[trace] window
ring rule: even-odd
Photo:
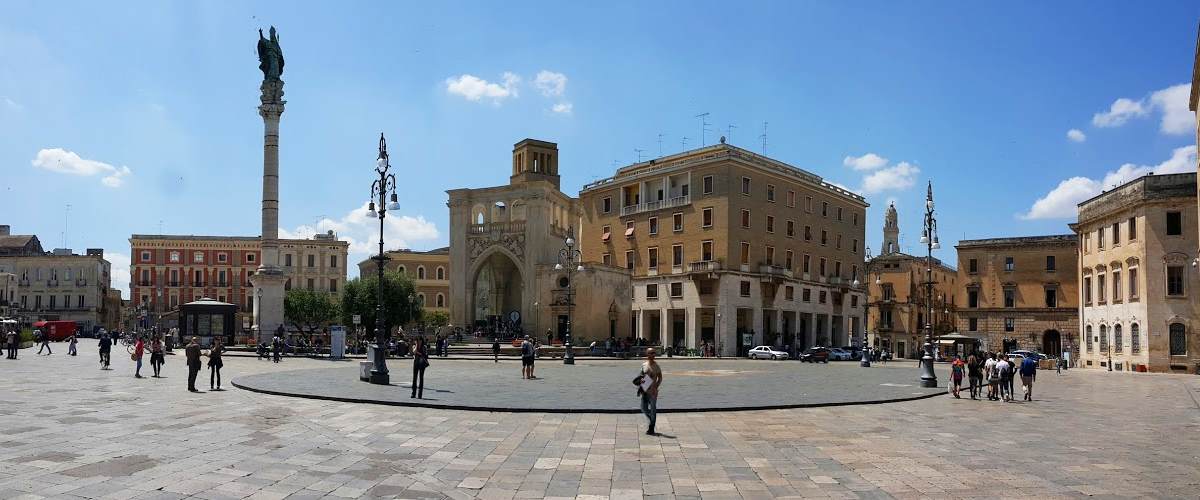
[[[774,216],[768,215],[766,219],[766,229],[768,233],[774,233],[775,220]]]
[[[315,255],[311,254],[307,256],[307,267],[312,268],[312,267],[316,267],[315,264]],[[421,278],[423,279],[423,275]]]
[[[1105,248],[1104,228],[1102,227],[1097,230],[1097,237],[1098,243],[1097,248],[1101,250]]]
[[[713,260],[713,254],[712,250],[713,246],[713,240],[706,240],[701,243],[701,260],[707,262]]]
[[[1045,292],[1045,306],[1049,308],[1057,308],[1057,288],[1046,288],[1044,294]]]
[[[609,253],[604,253],[602,256],[602,264],[606,266],[610,266],[611,264],[611,254]]]
[[[635,252],[632,250],[627,250],[625,253],[626,266],[627,270],[633,270],[635,265]]]
[[[218,273],[218,286],[222,287],[227,286],[227,275],[225,270],[220,270]]]
[[[285,267],[291,267],[292,265],[292,254],[285,254],[284,257]]]
[[[83,295],[78,295],[77,298],[77,307],[80,308],[84,308],[85,306],[85,296]]]
[[[713,192],[714,179],[712,175],[708,175],[703,177],[702,184],[702,188],[703,194],[709,194]]]
[[[971,258],[973,259],[969,259],[968,268],[970,274],[978,274],[978,263],[977,259]]]
[[[807,254],[803,256],[802,263],[802,272],[806,274],[810,273],[810,268],[811,256]]]
[[[254,263],[256,260],[256,254],[252,253],[248,253],[246,256],[246,261],[249,263]]]
[[[1008,317],[1010,318],[1004,318],[1004,331],[1011,332],[1015,331],[1015,318]]]
[[[601,202],[602,208],[602,213],[611,213],[611,197],[604,197]]]
[[[857,227],[858,223],[858,215],[860,215],[856,212],[852,214],[852,226]]]
[[[1097,276],[1097,288],[1096,295],[1097,303],[1102,304],[1106,302],[1106,284],[1105,275],[1101,274]]]
[[[683,247],[680,243],[672,246],[672,266],[677,268],[683,266],[684,256]]]
[[[818,303],[822,304],[826,303],[827,299],[827,292],[824,290],[822,290],[818,292]]]
[[[751,179],[748,177],[742,177],[741,190],[742,194],[747,195],[751,194]]]
[[[311,291],[315,289],[315,280],[312,278],[308,278],[306,283],[307,287],[308,290]]]
[[[775,202],[775,186],[768,183],[767,188],[767,201],[771,202]]]
[[[745,297],[749,297],[751,293],[751,283],[748,281],[740,281],[739,288],[740,296]]]
[[[602,228],[602,242],[608,242],[611,237],[611,227],[608,225],[603,225]]]
[[[1112,223],[1112,245],[1117,247],[1120,243],[1120,239],[1119,222]]]
[[[1015,267],[1014,258],[1010,256],[1005,258],[1005,271],[1014,271]]]
[[[654,235],[658,234],[658,221],[657,217],[649,217],[648,224],[649,228],[647,234]]]
[[[141,261],[144,262],[150,262],[151,258],[151,252],[147,251],[143,251],[140,253]]]
[[[397,271],[401,274],[406,274],[406,266],[402,265],[399,265]]]
[[[1112,286],[1112,300],[1114,303],[1121,302],[1123,297],[1121,293],[1121,278],[1120,271],[1114,269],[1111,274]]]
[[[225,253],[218,253],[217,256],[217,260],[219,263],[223,263],[227,262],[229,256]]]
[[[417,279],[424,280],[426,277],[426,271],[424,267],[425,266],[419,266],[417,269]]]
[[[646,284],[646,296],[647,300],[656,300],[658,297],[658,284]]]
[[[750,228],[751,226],[750,218],[751,216],[750,210],[744,208],[741,212],[741,226],[744,228]]]
[[[672,215],[673,223],[673,232],[679,232],[683,231],[684,226],[683,215],[682,213],[676,213]]]
[[[337,292],[338,282],[336,278],[331,278],[329,281],[329,289],[328,287],[329,292]],[[441,307],[440,304],[439,307]]]
[[[196,263],[203,263],[204,261],[204,256],[203,252],[194,252],[193,257],[193,261]]]
[[[786,223],[786,230],[785,235],[790,238],[795,236],[795,222],[789,219]]]
[[[807,288],[803,288],[802,291],[802,301],[805,302],[811,302],[811,289]]]
[[[839,250],[842,248],[842,242],[843,238],[841,234],[837,234],[835,240],[835,248]]]
[[[330,255],[330,263],[329,267],[332,268],[337,268],[338,264],[338,259],[336,255]]]
[[[785,300],[790,301],[794,301],[794,287],[789,285],[784,287],[784,292]]]
[[[740,242],[740,263],[744,265],[749,265],[750,244],[747,242]]]
[[[1140,347],[1140,329],[1138,323],[1133,323],[1130,327],[1131,353],[1135,354],[1140,353],[1141,348]]]
[[[829,205],[828,202],[822,202],[821,216],[824,217],[828,217],[828,209]]]
[[[794,254],[792,250],[786,250],[785,255],[785,266],[789,271],[793,271],[793,262]]]
[[[1181,323],[1173,323],[1169,325],[1169,349],[1170,355],[1177,356],[1183,356],[1187,354],[1187,341],[1185,331],[1185,326]]]
[[[1128,293],[1130,301],[1136,301],[1138,297],[1137,268],[1130,268],[1128,271]]]
[[[820,258],[819,263],[819,276],[826,276],[826,259],[824,258]]]
[[[889,283],[882,284],[882,300],[889,301],[894,300],[895,296],[893,284]]]
[[[1137,239],[1137,221],[1136,217],[1129,217],[1127,224],[1127,240],[1132,241]]]
[[[808,213],[812,213],[813,200],[811,196],[806,196],[805,199],[805,211]]]
[[[1166,292],[1168,296],[1181,296],[1185,295],[1184,282],[1184,277],[1186,269],[1184,266],[1172,265],[1167,267],[1167,288]]]
[[[853,308],[857,308],[859,296],[857,295],[851,295],[851,307]]]
[[[683,297],[683,286],[682,282],[673,282],[669,284],[670,292],[670,296],[674,298],[679,298]]]
[[[1086,352],[1091,352],[1093,345],[1093,341],[1092,328],[1089,324],[1085,328],[1085,348]]]
[[[702,210],[702,227],[711,227],[713,224],[713,210],[710,206]]]
[[[851,250],[853,254],[858,252],[858,241],[856,238],[852,240],[852,246]]]
[[[804,240],[807,241],[811,241],[812,239],[812,235],[811,226],[806,225],[804,228]]]
[[[828,244],[827,231],[822,229],[821,233],[820,244],[824,246]]]
[[[54,309],[56,308],[57,300],[57,296],[53,295],[49,295],[49,303],[48,308],[50,309]]]
[[[445,270],[443,267],[439,266],[436,270],[436,279],[439,280],[445,280]]]
[[[787,194],[787,203],[786,201],[788,207],[796,207],[796,193],[789,190]]]
[[[627,239],[633,239],[634,235],[635,222],[632,220],[628,220],[630,221],[626,221],[626,228],[625,235]]]
[[[1006,288],[1003,292],[1003,299],[1005,308],[1015,308],[1015,289],[1011,288]]]
[[[1118,324],[1113,327],[1113,348],[1114,352],[1119,353],[1123,352],[1123,343],[1122,328],[1120,324]]]
[[[969,318],[968,321],[968,330],[974,332],[974,331],[978,331],[978,318]]]
[[[843,221],[843,208],[841,207],[836,207],[836,220],[839,221]]]
[[[1089,277],[1083,277],[1083,289],[1084,301],[1085,305],[1090,305],[1092,301],[1091,278]]]
[[[647,268],[657,270],[658,266],[658,251],[657,247],[652,247],[647,249],[648,255]]]
[[[289,277],[285,282],[284,287],[285,291],[290,290],[291,290],[291,280]]]
[[[436,296],[436,301],[435,303],[437,308],[444,308],[445,306],[445,297],[443,294],[439,293]]]
[[[765,259],[767,265],[775,265],[775,248],[772,246],[766,246]]]
[[[1056,257],[1052,255],[1046,257],[1046,270],[1051,272],[1056,271]]]
[[[178,263],[181,261],[181,257],[180,252],[176,251],[173,251],[169,253],[169,261],[172,263]]]
[[[194,273],[193,286],[203,286],[202,271],[200,270],[195,270]]]
[[[1167,235],[1182,235],[1182,212],[1166,212],[1166,227]]]

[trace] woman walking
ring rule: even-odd
[[[153,372],[152,378],[160,378],[161,368],[165,362],[164,351],[164,345],[160,336],[156,335],[152,337],[150,346],[151,356],[150,362]]]
[[[414,358],[413,371],[412,393],[411,398],[423,399],[424,373],[429,364],[428,359],[428,351],[423,337],[417,337],[411,351]]]
[[[952,394],[956,398],[960,398],[960,394],[963,377],[965,369],[965,364],[959,356],[955,355],[954,359],[951,365]]]
[[[68,355],[73,356],[77,356],[77,343],[78,343],[76,335],[72,334],[68,340],[69,344],[68,349]]]
[[[209,359],[207,364],[210,369],[210,391],[222,391],[221,384],[221,378],[220,371],[223,365],[222,357],[223,349],[222,341],[220,337],[214,337],[212,346],[208,354]]]
[[[137,339],[131,355],[132,360],[136,362],[135,378],[143,378],[140,374],[140,370],[142,366],[142,362],[145,350],[145,344],[140,334]]]

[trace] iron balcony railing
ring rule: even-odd
[[[638,213],[670,208],[685,206],[690,204],[690,194],[661,200],[642,203],[622,207],[620,211],[620,216],[626,216]]]

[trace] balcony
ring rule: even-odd
[[[499,222],[479,224],[472,224],[468,226],[467,231],[468,235],[506,234],[507,233],[522,233],[525,231],[526,221],[513,221],[511,222]]]
[[[26,287],[30,286],[30,280],[27,278],[23,278],[18,281],[18,285],[21,286]]]
[[[180,286],[180,282],[178,281],[172,281],[168,282],[168,284],[169,287],[178,287]]]
[[[621,207],[620,214],[622,217],[639,213],[677,207],[685,206],[690,204],[690,194],[667,199],[637,204]]]
[[[759,273],[774,277],[782,277],[793,278],[793,273],[791,270],[781,266],[763,263],[759,267]]]
[[[87,285],[87,280],[83,278],[80,278],[76,280],[76,286],[82,287]]]
[[[47,286],[50,287],[55,287],[59,286],[59,284],[58,280],[48,280],[47,282]]]

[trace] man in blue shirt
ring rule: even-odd
[[[1032,401],[1032,389],[1033,383],[1036,379],[1037,363],[1032,357],[1026,357],[1020,366],[1019,371],[1025,391],[1024,398],[1025,401]]]

